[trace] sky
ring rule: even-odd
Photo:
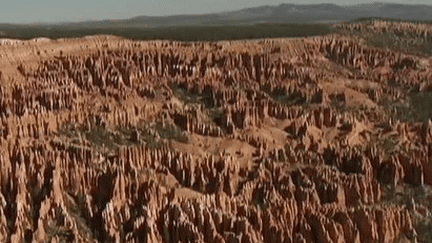
[[[8,0],[3,0],[0,9],[0,23],[42,23],[65,22],[75,22],[91,20],[114,19],[120,19],[129,18],[142,15],[149,16],[162,16],[182,14],[201,14],[235,10],[251,7],[255,7],[265,5],[277,5],[283,3],[310,4],[317,3],[332,3],[340,5],[350,5],[364,3],[374,2],[379,0],[272,0],[261,1],[257,0]],[[410,4],[425,4],[432,5],[432,0],[382,0],[378,2],[388,2]]]

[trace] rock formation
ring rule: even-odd
[[[347,36],[324,36],[298,40],[290,39],[211,43],[143,42],[112,39],[85,54],[74,54],[73,50],[40,62],[37,67],[25,64],[16,67],[16,78],[8,76],[11,83],[0,85],[0,241],[5,242],[304,242],[392,242],[425,240],[417,230],[415,214],[430,218],[430,204],[404,204],[394,199],[401,188],[421,188],[426,192],[432,185],[432,124],[414,102],[427,102],[432,74],[429,66],[417,67],[424,60],[417,56],[369,47]],[[351,24],[338,27],[353,31],[371,28],[430,38],[430,27],[425,25],[396,25],[374,21],[373,25]],[[0,52],[6,52],[10,46],[1,46]]]

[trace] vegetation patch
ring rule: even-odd
[[[368,46],[383,49],[389,49],[393,51],[414,55],[427,56],[432,55],[432,39],[406,32],[400,31],[394,31],[393,29],[383,32],[375,32],[375,31],[366,29],[362,30],[348,30],[336,28],[331,28],[334,32],[363,39]],[[432,20],[411,20],[397,19],[385,18],[372,17],[368,18],[360,18],[345,22],[348,24],[353,23],[362,23],[371,24],[375,21],[385,21],[397,23],[402,23],[400,22],[419,24],[432,24]]]
[[[90,129],[86,129],[81,125],[73,123],[63,124],[59,130],[59,135],[69,140],[73,144],[79,145],[88,144],[94,148],[104,148],[113,151],[117,151],[122,146],[131,146],[144,145],[149,148],[156,149],[168,144],[171,139],[179,142],[188,143],[187,133],[174,124],[166,124],[164,125],[160,122],[153,122],[151,123],[145,122],[136,127],[119,127],[113,130],[108,129],[102,126],[94,125]]]
[[[8,29],[0,28],[0,31],[3,31],[7,34],[2,38],[34,39],[32,38],[44,37],[54,39],[80,37],[91,35],[113,35],[120,36],[136,40],[155,40],[160,39],[178,41],[211,41],[228,40],[249,39],[270,38],[293,37],[301,37],[314,36],[324,34],[328,34],[330,30],[329,26],[324,24],[298,24],[294,23],[284,24],[271,23],[267,24],[239,25],[190,26],[162,27],[157,28],[137,27],[103,27],[105,28],[91,27],[57,26],[50,27],[44,26],[32,26],[20,25],[12,26]]]

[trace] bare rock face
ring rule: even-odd
[[[258,242],[430,242],[426,233],[431,211],[429,200],[432,183],[432,135],[431,114],[420,108],[429,101],[431,71],[425,63],[420,69],[421,57],[370,47],[345,36],[325,36],[304,39],[206,43],[142,42],[108,39],[107,44],[87,53],[66,52],[62,56],[41,61],[38,66],[18,65],[19,77],[26,81],[4,84],[7,72],[3,72],[0,93],[0,242]],[[367,29],[430,37],[429,26],[374,22],[374,24],[346,24],[338,27],[351,31]],[[2,46],[0,52],[8,51],[10,47]],[[69,45],[66,41],[53,45]]]

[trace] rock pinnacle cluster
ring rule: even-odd
[[[107,36],[39,42],[15,41],[0,46],[0,242],[146,242],[291,243],[430,242],[432,195],[432,111],[432,59],[368,45],[349,35],[333,35],[303,38],[208,42],[136,41]],[[432,37],[427,25],[394,24],[376,26],[376,31],[408,33],[427,39]],[[338,27],[351,31],[370,28],[357,24]]]

